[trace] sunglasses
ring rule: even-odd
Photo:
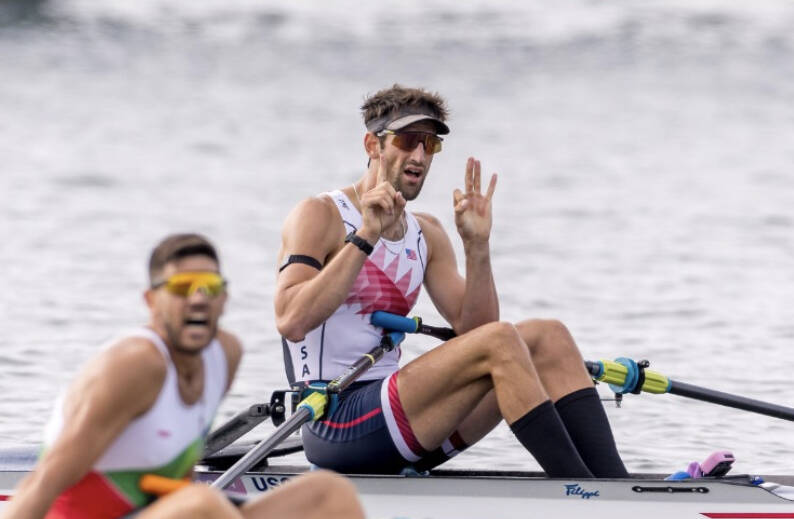
[[[398,148],[404,151],[413,151],[420,143],[424,144],[425,154],[434,154],[442,151],[442,138],[434,134],[425,132],[415,132],[411,131],[397,132],[389,130],[384,130],[377,135],[382,136],[386,134],[395,135],[391,142]]]
[[[173,275],[165,280],[151,285],[151,289],[158,289],[163,287],[171,294],[181,297],[188,297],[200,290],[209,297],[215,297],[223,293],[226,289],[227,283],[220,274],[213,272],[182,272]]]

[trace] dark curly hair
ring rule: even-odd
[[[401,108],[412,106],[426,109],[431,115],[445,122],[449,114],[446,101],[441,95],[435,92],[429,92],[420,88],[407,88],[395,83],[392,87],[381,90],[366,98],[361,108],[363,118],[366,126],[372,120],[383,117],[394,112],[398,112]]]

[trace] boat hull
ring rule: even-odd
[[[369,518],[376,519],[527,519],[532,517],[555,518],[582,517],[612,519],[616,517],[671,518],[773,518],[794,517],[794,503],[776,495],[765,488],[747,484],[747,478],[723,480],[695,480],[688,482],[671,482],[658,479],[600,480],[573,480],[481,473],[446,471],[430,476],[392,476],[350,475],[358,490]],[[250,495],[266,492],[295,476],[300,470],[272,467],[263,472],[246,474],[233,484],[233,490]],[[199,473],[200,480],[213,481],[221,472],[209,471]]]
[[[794,488],[769,483],[759,486],[751,484],[745,475],[729,478],[680,481],[666,481],[652,475],[643,475],[623,480],[586,480],[545,478],[539,473],[439,470],[428,476],[348,475],[357,487],[369,519],[509,519],[586,517],[591,519],[640,516],[644,519],[663,518],[794,518]],[[273,465],[247,473],[234,482],[228,490],[251,497],[270,491],[308,469],[302,466]],[[0,451],[0,510],[11,494],[12,490],[31,469],[36,458],[33,450],[18,452]],[[198,466],[195,477],[200,481],[211,482],[222,474],[222,468]],[[794,484],[790,477],[778,476],[779,483]]]

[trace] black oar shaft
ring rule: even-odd
[[[360,358],[335,379],[328,384],[327,391],[332,393],[343,391],[361,375],[366,371],[376,362],[381,359],[386,351],[390,351],[394,346],[393,342],[389,342],[387,348],[385,341],[392,341],[387,334],[384,338],[382,343],[372,349],[364,356]]]
[[[777,418],[794,421],[794,408],[787,407],[762,401],[709,389],[673,380],[671,380],[671,386],[668,392],[677,395],[726,406],[757,413]]]

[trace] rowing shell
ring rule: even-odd
[[[570,518],[579,517],[612,519],[616,517],[669,518],[794,518],[794,485],[794,476],[765,477],[766,482],[759,483],[749,476],[737,476],[665,482],[659,475],[638,474],[629,479],[549,479],[540,473],[491,471],[435,470],[428,476],[351,475],[370,519],[493,519]],[[236,480],[229,488],[231,492],[253,496],[266,492],[306,471],[307,467],[283,465],[259,465]],[[0,509],[22,477],[30,471],[35,461],[35,449],[0,450]],[[196,479],[208,482],[214,481],[237,455],[223,451],[196,468]],[[279,454],[295,451],[288,444]]]

